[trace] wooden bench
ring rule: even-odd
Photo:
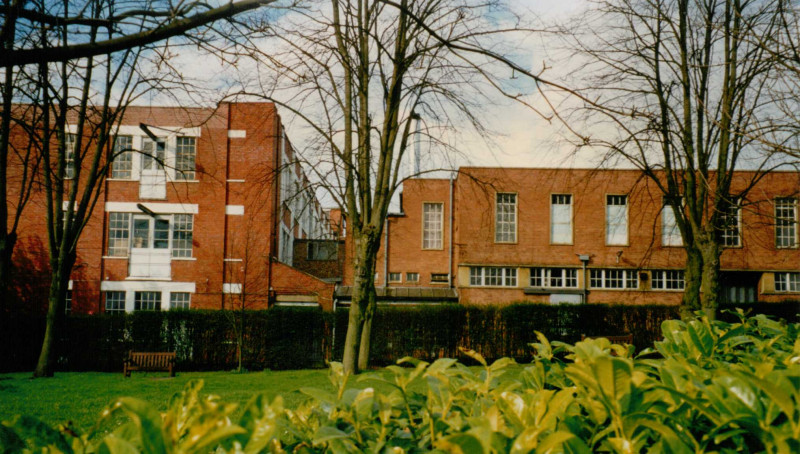
[[[168,371],[171,377],[175,376],[174,366],[175,366],[176,352],[136,352],[130,351],[127,358],[124,361],[124,367],[123,372],[125,377],[130,377],[132,371]]]

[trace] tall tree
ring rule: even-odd
[[[584,128],[577,144],[605,149],[609,160],[624,161],[637,167],[661,189],[666,203],[676,214],[677,224],[683,238],[687,257],[685,270],[686,286],[681,313],[687,318],[700,308],[713,318],[718,304],[720,258],[730,232],[735,229],[739,211],[746,203],[748,192],[763,175],[788,163],[783,152],[792,139],[786,131],[788,117],[780,111],[780,101],[771,89],[779,79],[780,64],[760,42],[760,37],[778,33],[782,13],[789,4],[783,0],[600,0],[592,3],[586,14],[563,31],[582,66],[575,70],[573,85],[587,87],[579,91],[584,100],[571,119],[572,128],[577,128],[579,119]],[[745,167],[755,171],[747,183],[734,185],[734,172]]]
[[[538,84],[547,82],[504,57],[510,54],[509,36],[521,31],[519,20],[499,1],[443,0],[328,0],[302,2],[296,12],[270,24],[265,33],[270,38],[269,55],[259,51],[266,47],[257,39],[237,50],[257,60],[257,64],[266,69],[259,80],[247,80],[239,96],[257,96],[272,100],[305,123],[313,139],[302,156],[345,214],[348,232],[352,240],[353,290],[343,359],[345,370],[351,373],[367,367],[376,297],[374,278],[376,258],[392,197],[405,176],[402,161],[409,148],[418,141],[425,141],[427,170],[451,168],[459,131],[468,129],[484,136],[489,135],[481,113],[499,97],[517,98],[519,87],[508,84],[500,75],[511,76],[511,67],[531,75]]]
[[[76,259],[76,247],[81,234],[93,211],[114,156],[113,134],[128,105],[146,91],[170,85],[170,80],[180,82],[179,75],[172,79],[159,70],[165,40],[275,0],[244,0],[213,8],[202,2],[186,2],[151,1],[135,4],[110,0],[35,2],[17,0],[4,3],[0,12],[3,16],[2,36],[4,48],[0,61],[4,75],[0,172],[6,173],[9,165],[10,124],[21,117],[14,117],[15,108],[8,106],[21,97],[15,81],[24,73],[33,82],[27,92],[34,94],[33,105],[39,107],[40,117],[24,117],[28,143],[36,147],[44,165],[38,171],[44,191],[47,207],[47,223],[51,276],[45,337],[34,376],[52,376],[54,363],[53,348],[64,309],[68,281]],[[14,239],[16,225],[4,221],[10,213],[20,217],[21,204],[9,210],[8,199],[4,199],[2,239]],[[202,44],[214,32],[207,27],[195,36],[188,37],[193,44]],[[13,248],[13,241],[5,241],[0,259],[10,258]],[[6,179],[2,179],[2,191],[7,194]]]

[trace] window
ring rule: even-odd
[[[192,214],[175,214],[173,218],[172,247],[172,257],[181,258],[185,258],[192,257],[193,218]]]
[[[73,291],[68,289],[66,294],[65,301],[65,314],[69,315],[70,314],[72,309],[72,305]]]
[[[778,198],[775,202],[775,235],[777,248],[792,248],[797,247],[798,243],[797,234],[798,216],[797,212],[798,204],[797,199],[793,198]]]
[[[196,139],[193,137],[177,137],[176,142],[176,154],[175,171],[177,180],[194,180],[196,175],[195,173],[196,149]]]
[[[190,309],[191,294],[187,292],[171,292],[170,295],[170,310]]]
[[[108,242],[108,256],[117,257],[127,257],[130,241],[129,235],[130,229],[130,213],[109,213]]]
[[[443,229],[443,203],[423,203],[423,230],[422,249],[442,249],[443,239],[442,233]]]
[[[165,144],[163,141],[155,142],[149,139],[143,139],[142,148],[142,171],[151,170],[162,170],[165,160]]]
[[[775,292],[800,292],[800,272],[782,272],[780,273],[775,273]]]
[[[664,204],[662,210],[661,216],[662,224],[662,233],[661,238],[662,242],[662,246],[683,246],[683,241],[681,233],[677,223],[676,214],[674,208],[669,204],[665,198]]]
[[[470,267],[470,286],[498,286],[517,287],[517,269],[509,267]]]
[[[590,269],[590,287],[594,288],[609,289],[638,289],[639,285],[638,278],[638,272],[635,270],[609,269]]]
[[[161,292],[147,291],[135,291],[134,308],[135,311],[156,311],[161,310]]]
[[[448,277],[449,277],[447,273],[432,273],[431,276],[431,283],[447,283],[449,282]]]
[[[170,229],[169,224],[170,223],[168,219],[160,218],[156,218],[154,221],[153,240],[153,248],[158,249],[169,249],[169,233]]]
[[[388,281],[391,282],[400,282],[402,281],[402,277],[401,273],[397,272],[390,272],[388,275]]]
[[[419,282],[419,273],[411,272],[407,273],[406,274],[406,282],[411,283],[415,283]]]
[[[606,245],[628,245],[628,224],[627,195],[607,195],[606,206]]]
[[[502,243],[511,243],[516,242],[516,194],[508,193],[496,193],[495,242]]]
[[[573,268],[531,268],[530,273],[530,286],[535,287],[562,288],[577,288],[578,284],[577,277],[578,270]]]
[[[104,292],[105,296],[105,312],[125,312],[125,305],[126,293],[123,291],[108,291]]]
[[[721,227],[720,236],[720,240],[723,247],[737,247],[741,246],[740,224],[741,222],[741,210],[738,199],[733,199],[724,205],[720,214],[720,223]]]
[[[652,279],[651,280],[651,288],[655,290],[684,290],[685,286],[684,274],[684,270],[655,270],[651,272]]]
[[[118,179],[132,179],[132,173],[133,156],[132,145],[132,136],[115,136],[112,150],[113,156],[111,178]]]
[[[572,235],[572,212],[571,195],[565,194],[553,194],[551,197],[551,243],[556,244],[571,244],[573,240]]]
[[[315,241],[307,243],[307,260],[313,260],[328,261],[337,260],[338,256],[338,242],[332,241]]]
[[[75,158],[76,136],[75,134],[65,134],[64,139],[64,155],[65,159],[64,176],[65,179],[71,179],[75,177],[76,170],[75,165]]]

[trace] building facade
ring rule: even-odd
[[[401,213],[390,214],[378,262],[376,280],[380,295],[399,295],[409,289],[450,290],[462,304],[507,304],[515,302],[572,303],[679,304],[684,288],[685,251],[672,209],[666,205],[656,185],[636,170],[612,170],[461,168],[453,179],[412,179],[404,182]],[[721,259],[722,299],[733,302],[800,300],[800,250],[798,246],[798,194],[800,190],[800,172],[773,172],[758,180],[745,199],[730,207],[728,228],[719,233],[724,249]],[[740,191],[754,179],[751,173],[739,172],[734,179],[732,192]],[[346,300],[353,273],[346,267],[344,287],[336,293]]]
[[[311,188],[281,124],[276,107],[269,103],[226,103],[214,108],[129,107],[115,132],[111,168],[92,215],[77,246],[77,261],[70,283],[69,310],[82,313],[147,310],[244,308],[259,309],[281,301],[332,306],[333,284],[292,267],[295,240],[330,239],[333,234],[327,213],[322,209]],[[16,263],[46,263],[46,229],[43,202],[34,191],[31,201],[25,209],[19,244],[15,252]],[[72,129],[67,137],[68,158],[73,135],[80,132]]]

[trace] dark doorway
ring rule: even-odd
[[[754,303],[758,301],[758,284],[761,273],[745,272],[721,272],[720,278],[721,290],[721,301],[726,304],[747,303]]]

